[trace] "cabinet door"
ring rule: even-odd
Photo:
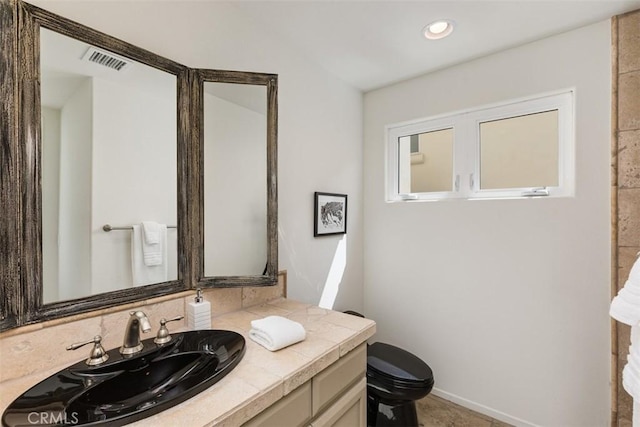
[[[279,427],[288,426],[295,427],[308,425],[308,422],[311,418],[311,386],[309,381],[295,390],[267,409],[259,414],[243,425],[243,427]]]
[[[366,371],[366,343],[354,349],[338,361],[315,376],[312,381],[312,401],[313,415],[316,416],[324,412],[333,402],[336,399],[348,390],[364,376]]]
[[[315,420],[311,424],[312,427],[354,427],[358,426],[362,427],[366,427],[366,378],[363,378],[351,388],[323,413]]]

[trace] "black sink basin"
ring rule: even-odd
[[[245,341],[242,335],[231,331],[217,330],[204,330],[172,334],[173,340],[165,345],[156,345],[151,338],[143,341],[144,349],[140,353],[130,356],[121,356],[117,348],[108,351],[109,359],[102,365],[90,367],[83,362],[76,363],[37,384],[15,400],[5,411],[2,417],[2,426],[9,427],[36,425],[86,425],[119,426],[150,416],[169,408],[201,392],[221,379],[239,363],[245,353]]]

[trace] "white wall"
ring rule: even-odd
[[[91,195],[92,119],[92,80],[87,78],[78,88],[65,104],[61,113],[61,123],[60,170],[65,172],[60,174],[59,197],[58,256],[59,264],[58,297],[63,300],[90,295],[91,271]]]
[[[327,283],[337,284],[336,298],[327,298],[336,309],[362,309],[363,258],[362,251],[362,94],[305,57],[303,52],[287,47],[276,35],[266,33],[228,2],[126,2],[120,1],[62,2],[37,0],[35,4],[191,67],[257,71],[279,74],[279,134],[278,138],[279,218],[279,267],[288,270],[288,293],[291,298],[318,304]],[[344,193],[349,195],[348,230],[346,241],[338,237],[313,238],[313,191]]]
[[[435,372],[435,393],[517,425],[574,426],[603,426],[609,423],[609,398],[610,344],[608,311],[610,274],[610,32],[609,22],[603,22],[496,54],[365,94],[364,138],[365,278],[365,313],[378,322],[377,340],[389,342],[410,350],[428,362]],[[576,194],[574,198],[394,203],[384,203],[384,125],[569,87],[576,87]]]

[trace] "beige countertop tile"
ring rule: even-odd
[[[247,421],[336,361],[375,333],[375,322],[290,300],[279,298],[268,303],[249,307],[212,318],[212,328],[232,330],[242,334],[246,341],[246,352],[240,364],[224,378],[203,392],[165,411],[131,424],[136,427],[166,425],[210,426],[237,426]],[[307,332],[306,340],[275,352],[271,352],[249,339],[250,322],[269,315],[280,315],[301,323]],[[38,372],[28,376],[0,384],[0,403],[3,410],[16,397],[31,386],[55,372],[51,370],[46,372]]]

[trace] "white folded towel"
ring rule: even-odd
[[[131,243],[133,286],[141,286],[149,284],[164,282],[168,281],[168,263],[166,245],[166,225],[164,231],[161,235],[160,242],[154,245],[158,247],[158,254],[152,255],[153,258],[149,257],[155,264],[149,265],[147,262],[147,255],[144,251],[145,244],[141,225],[133,225],[133,229]]]
[[[142,223],[145,242],[148,245],[154,245],[160,243],[160,238],[161,228],[159,223],[151,221],[143,221]]]
[[[251,321],[252,328],[249,333],[249,337],[254,341],[271,351],[275,351],[301,341],[305,339],[306,335],[304,327],[299,323],[280,316],[269,316],[265,318]]]
[[[165,224],[159,224],[154,222],[146,221],[142,223],[142,231],[143,237],[141,244],[144,264],[147,266],[153,266],[162,265],[166,260],[166,244],[167,228]]]

